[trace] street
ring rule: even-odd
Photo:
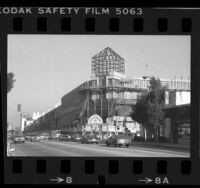
[[[15,152],[12,152],[11,156],[84,156],[107,157],[189,157],[189,153],[183,152],[174,151],[167,149],[163,149],[147,148],[130,146],[129,148],[123,147],[114,147],[110,146],[108,147],[104,144],[83,144],[75,142],[63,142],[44,140],[39,141],[41,142],[30,142],[28,141],[23,144],[11,144],[11,148],[15,148]]]

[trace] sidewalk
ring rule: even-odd
[[[179,150],[180,152],[180,150],[183,151],[188,151],[189,153],[190,149],[190,145],[177,144],[169,143],[160,143],[146,142],[142,142],[132,141],[131,146],[135,147],[139,147],[154,148],[165,149],[169,149],[177,151]]]

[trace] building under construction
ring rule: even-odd
[[[88,119],[95,114],[101,117],[103,122],[103,126],[108,126],[109,119],[115,119],[112,117],[122,117],[123,121],[128,125],[129,123],[133,127],[137,125],[137,123],[130,119],[130,114],[133,106],[144,92],[149,90],[149,77],[136,78],[128,78],[125,73],[125,60],[110,48],[107,47],[91,58],[91,75],[90,79],[62,97],[60,106],[52,110],[39,118],[37,122],[26,128],[27,131],[31,130],[32,131],[36,130],[40,131],[57,129],[69,132],[83,132],[88,123]],[[161,79],[161,84],[166,86],[167,90],[165,96],[165,101],[166,105],[174,106],[180,104],[185,104],[190,103],[190,80],[184,80],[174,81]],[[111,122],[110,126],[116,126],[116,123]],[[100,130],[104,130],[102,126]]]

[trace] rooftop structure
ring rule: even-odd
[[[93,74],[98,77],[99,76],[107,75],[109,72],[113,71],[118,72],[124,74],[125,72],[125,70],[124,59],[110,48],[111,47],[107,47],[94,56],[92,58],[92,74]]]

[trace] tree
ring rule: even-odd
[[[161,85],[161,82],[159,78],[152,77],[150,80],[150,91],[147,97],[148,105],[147,111],[148,115],[148,119],[149,123],[153,126],[154,130],[155,141],[158,142],[159,142],[160,132],[160,128],[163,123],[164,115],[165,101],[165,93],[166,87]]]
[[[147,129],[148,132],[153,129],[155,140],[157,142],[159,142],[160,130],[161,125],[163,124],[164,114],[163,108],[165,107],[165,93],[166,87],[162,86],[159,78],[151,77],[149,82],[150,84],[149,91],[141,96],[141,97],[133,107],[133,109],[132,118],[136,121],[143,124]]]
[[[148,120],[147,107],[147,94],[145,93],[146,94],[142,94],[140,98],[138,99],[136,104],[133,107],[133,111],[132,115],[131,115],[133,119],[139,123],[145,124]]]
[[[149,93],[143,93],[137,101],[135,105],[133,106],[132,113],[131,115],[132,119],[141,124],[142,124],[144,129],[147,130],[147,139],[153,138],[152,137],[152,128],[150,123],[149,125],[148,116],[148,105],[147,101],[148,97],[147,98],[148,94]]]
[[[7,74],[7,93],[11,91],[11,90],[14,86],[14,82],[17,80],[14,80],[14,76],[13,72],[11,72]]]

